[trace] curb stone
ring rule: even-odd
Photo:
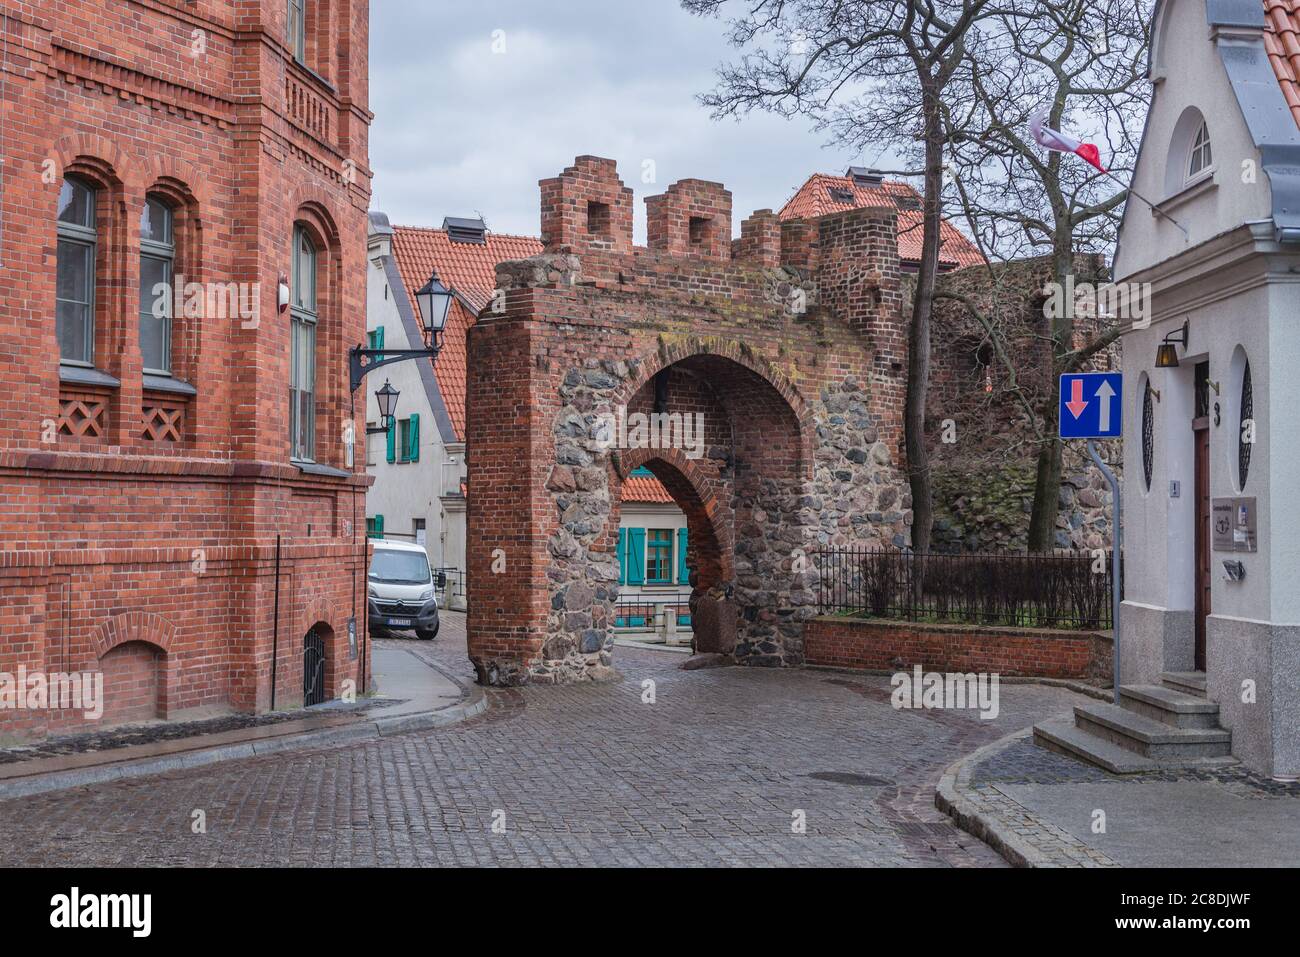
[[[973,752],[948,766],[936,787],[935,807],[951,817],[959,828],[975,836],[995,850],[1014,867],[1031,867],[1051,866],[1048,858],[1017,836],[999,827],[995,821],[982,815],[958,790],[958,778],[969,778],[970,770],[991,754],[1032,734],[1032,729],[1026,729],[1006,736]]]
[[[346,727],[285,735],[281,737],[195,750],[178,754],[18,778],[0,783],[0,801],[127,779],[207,766],[218,763],[280,752],[345,745],[397,735],[444,727],[483,713],[488,707],[487,697],[482,688],[468,684],[444,669],[426,661],[432,667],[462,690],[463,696],[459,702],[436,711],[360,720]]]
[[[1032,737],[1034,730],[1030,727],[1005,736],[956,761],[945,770],[935,791],[935,808],[951,817],[958,827],[977,837],[995,850],[1014,867],[1039,868],[1078,867],[1116,867],[1121,866],[1104,854],[1083,844],[1060,828],[1037,820],[1029,811],[999,792],[1001,798],[1019,809],[1018,813],[1025,821],[1034,823],[1055,854],[1024,838],[994,813],[986,813],[964,793],[971,790],[969,784],[972,771],[989,756]]]

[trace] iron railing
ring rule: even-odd
[[[691,627],[689,596],[677,598],[665,596],[620,596],[615,605],[615,631],[619,633],[660,633],[665,631],[665,617],[672,614],[676,631],[689,634]]]
[[[1066,552],[1035,554],[931,554],[924,556],[896,550],[864,547],[823,549],[816,553],[820,575],[819,613],[942,623],[1066,629],[1109,630],[1112,626],[1110,553]]]
[[[466,608],[465,574],[464,570],[451,567],[443,567],[433,571],[433,576],[440,608],[449,609],[453,607],[453,599],[456,608]]]

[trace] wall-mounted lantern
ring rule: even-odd
[[[1158,348],[1155,364],[1156,368],[1179,368],[1180,362],[1175,344],[1180,342],[1184,350],[1188,347],[1190,331],[1190,320],[1186,320],[1179,331],[1166,335],[1163,341]]]

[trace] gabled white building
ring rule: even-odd
[[[394,426],[387,433],[365,437],[366,470],[376,479],[367,496],[367,528],[372,537],[397,539],[425,545],[432,569],[446,571],[451,581],[445,596],[452,608],[463,605],[464,535],[463,444],[453,428],[432,363],[418,360],[396,363],[371,373],[364,383],[367,427],[378,427],[378,406],[373,394],[387,382],[400,392]],[[414,289],[408,290],[394,252],[394,230],[383,213],[370,213],[367,331],[369,348],[423,348],[422,323],[414,304]],[[447,337],[456,334],[449,316]],[[463,353],[463,326],[459,331]]]
[[[1157,7],[1151,68],[1154,97],[1133,182],[1135,190],[1157,203],[1158,213],[1134,199],[1127,204],[1115,266],[1116,282],[1151,284],[1152,323],[1124,335],[1126,440],[1124,445],[1126,597],[1123,607],[1122,682],[1149,688],[1144,714],[1170,726],[1198,715],[1182,698],[1161,703],[1162,690],[1178,690],[1218,705],[1217,720],[1231,735],[1231,753],[1256,770],[1282,778],[1300,777],[1300,402],[1300,45],[1300,0],[1163,0]]]

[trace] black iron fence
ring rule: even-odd
[[[840,614],[911,621],[1042,628],[1108,630],[1112,625],[1110,553],[978,554],[931,554],[923,557],[910,552],[862,547],[819,550],[817,557],[820,574],[819,609],[822,614]]]
[[[443,567],[433,572],[439,606],[444,609],[454,608],[459,609],[466,607],[465,574],[462,569],[451,567]]]

